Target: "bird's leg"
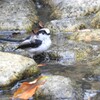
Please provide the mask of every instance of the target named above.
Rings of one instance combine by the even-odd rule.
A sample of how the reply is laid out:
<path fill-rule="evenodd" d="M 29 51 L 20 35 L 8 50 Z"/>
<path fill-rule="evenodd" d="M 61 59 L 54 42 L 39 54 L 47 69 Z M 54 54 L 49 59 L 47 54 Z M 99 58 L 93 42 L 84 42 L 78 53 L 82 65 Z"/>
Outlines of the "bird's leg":
<path fill-rule="evenodd" d="M 29 57 L 32 58 L 33 58 L 35 54 L 29 53 Z"/>
<path fill-rule="evenodd" d="M 45 57 L 44 62 L 50 62 L 50 58 L 48 53 L 46 52 L 44 52 Z"/>

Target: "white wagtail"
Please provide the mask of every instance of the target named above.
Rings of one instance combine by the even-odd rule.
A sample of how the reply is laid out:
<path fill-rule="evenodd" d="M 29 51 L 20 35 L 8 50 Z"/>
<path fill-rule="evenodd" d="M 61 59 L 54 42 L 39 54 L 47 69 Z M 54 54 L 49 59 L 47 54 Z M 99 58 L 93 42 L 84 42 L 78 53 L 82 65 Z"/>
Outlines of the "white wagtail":
<path fill-rule="evenodd" d="M 39 29 L 40 27 L 39 31 L 34 34 L 33 34 L 22 42 L 21 41 L 21 45 L 20 43 L 16 49 L 24 49 L 28 51 L 32 54 L 35 55 L 33 54 L 38 54 L 42 53 L 47 50 L 48 50 L 51 45 L 50 32 L 51 31 L 47 28 L 42 27 L 44 26 L 39 25 Z"/>

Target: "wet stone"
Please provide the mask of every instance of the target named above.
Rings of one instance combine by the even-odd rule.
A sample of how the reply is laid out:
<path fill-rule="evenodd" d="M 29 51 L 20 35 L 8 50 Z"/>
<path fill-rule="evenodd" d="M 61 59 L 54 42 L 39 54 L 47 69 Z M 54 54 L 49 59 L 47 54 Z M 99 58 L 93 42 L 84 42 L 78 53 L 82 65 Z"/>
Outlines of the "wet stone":
<path fill-rule="evenodd" d="M 37 19 L 36 12 L 34 2 L 31 0 L 23 0 L 25 1 L 19 0 L 8 0 L 10 1 L 6 0 L 1 0 L 0 3 L 0 29 L 1 33 L 8 35 L 6 34 L 8 34 L 7 31 L 9 31 L 9 34 L 12 30 L 16 32 L 17 31 L 21 31 L 21 33 L 27 32 L 27 31 L 31 30 L 34 23 L 37 22 L 38 18 Z"/>

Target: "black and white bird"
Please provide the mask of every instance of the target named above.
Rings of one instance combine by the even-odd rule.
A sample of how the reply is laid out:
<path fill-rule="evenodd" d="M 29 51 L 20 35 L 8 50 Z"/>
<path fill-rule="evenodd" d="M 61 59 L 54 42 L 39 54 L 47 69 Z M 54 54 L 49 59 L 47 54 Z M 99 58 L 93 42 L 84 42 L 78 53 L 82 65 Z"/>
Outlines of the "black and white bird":
<path fill-rule="evenodd" d="M 47 50 L 48 50 L 51 45 L 50 32 L 50 30 L 48 28 L 40 27 L 39 31 L 29 37 L 22 42 L 21 41 L 21 45 L 20 43 L 16 49 L 24 49 L 28 51 L 32 54 L 34 55 L 35 54 L 39 54 L 46 51 Z"/>

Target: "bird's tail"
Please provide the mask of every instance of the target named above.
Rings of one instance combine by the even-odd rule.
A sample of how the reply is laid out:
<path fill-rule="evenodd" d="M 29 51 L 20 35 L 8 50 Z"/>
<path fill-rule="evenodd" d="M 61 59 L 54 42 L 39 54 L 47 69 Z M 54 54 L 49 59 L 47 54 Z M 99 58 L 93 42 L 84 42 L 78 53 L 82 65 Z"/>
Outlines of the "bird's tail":
<path fill-rule="evenodd" d="M 4 41 L 13 42 L 22 42 L 24 40 L 19 40 L 6 38 L 0 38 L 0 41 Z"/>
<path fill-rule="evenodd" d="M 15 51 L 19 48 L 17 47 L 12 50 L 13 51 Z"/>

